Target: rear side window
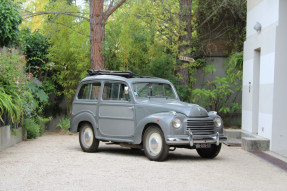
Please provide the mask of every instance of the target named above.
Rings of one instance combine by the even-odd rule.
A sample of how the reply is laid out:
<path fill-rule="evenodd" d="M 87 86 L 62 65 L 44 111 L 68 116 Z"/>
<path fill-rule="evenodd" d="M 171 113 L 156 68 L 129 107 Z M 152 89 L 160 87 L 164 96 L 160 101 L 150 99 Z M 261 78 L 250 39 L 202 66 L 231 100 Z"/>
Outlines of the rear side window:
<path fill-rule="evenodd" d="M 97 82 L 99 83 L 93 83 L 92 86 L 91 95 L 91 99 L 96 100 L 94 99 L 98 100 L 100 93 L 101 87 L 101 83 Z"/>
<path fill-rule="evenodd" d="M 129 100 L 129 94 L 125 94 L 124 89 L 127 85 L 126 85 L 122 83 L 116 82 L 114 83 L 106 83 L 103 90 L 103 94 L 102 99 L 105 100 L 112 100 L 125 101 Z"/>
<path fill-rule="evenodd" d="M 91 83 L 82 85 L 78 94 L 78 99 L 88 99 L 97 100 L 99 97 L 101 87 L 101 83 L 99 82 L 95 82 L 97 83 Z"/>
<path fill-rule="evenodd" d="M 82 85 L 82 86 L 80 90 L 78 95 L 78 99 L 89 99 L 90 95 L 90 91 L 91 87 L 90 89 L 90 84 L 86 84 Z"/>

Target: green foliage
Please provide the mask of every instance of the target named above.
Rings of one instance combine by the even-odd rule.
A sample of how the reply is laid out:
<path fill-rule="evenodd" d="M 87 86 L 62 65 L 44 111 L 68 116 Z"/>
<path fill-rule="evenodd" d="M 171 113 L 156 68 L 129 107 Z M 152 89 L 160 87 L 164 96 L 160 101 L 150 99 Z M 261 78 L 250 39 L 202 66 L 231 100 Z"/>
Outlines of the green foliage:
<path fill-rule="evenodd" d="M 24 122 L 24 126 L 27 132 L 27 138 L 30 139 L 34 139 L 38 137 L 39 135 L 40 137 L 40 132 L 41 126 L 37 123 L 33 120 L 35 119 L 30 118 L 32 119 L 25 119 Z"/>
<path fill-rule="evenodd" d="M 174 59 L 172 56 L 172 55 L 167 54 L 163 54 L 160 58 L 160 56 L 155 58 L 149 63 L 147 63 L 147 65 L 146 69 L 148 74 L 152 76 L 155 76 L 167 79 L 171 79 L 172 80 L 171 74 L 173 73 L 173 68 L 174 70 L 173 63 Z"/>
<path fill-rule="evenodd" d="M 4 51 L 0 53 L 0 109 L 0 115 L 7 111 L 11 121 L 11 122 L 16 123 L 20 122 L 20 118 L 23 113 L 23 109 L 22 104 L 23 93 L 25 90 L 25 85 L 26 77 L 24 71 L 23 73 L 25 62 L 24 58 L 16 53 L 12 54 Z"/>
<path fill-rule="evenodd" d="M 37 132 L 39 133 L 34 135 L 37 137 L 32 136 L 32 138 L 35 138 L 42 135 L 45 131 L 45 123 L 49 122 L 52 118 L 53 117 L 46 118 L 42 117 L 43 115 L 43 110 L 44 106 L 48 103 L 48 97 L 47 95 L 42 88 L 42 85 L 40 81 L 39 81 L 35 78 L 32 79 L 32 80 L 26 83 L 27 90 L 24 95 L 26 97 L 23 101 L 23 105 L 25 106 L 24 110 L 25 116 L 27 120 L 31 120 L 35 123 L 29 123 L 25 125 L 27 132 L 31 130 L 31 133 Z"/>
<path fill-rule="evenodd" d="M 24 113 L 26 117 L 33 118 L 37 118 L 37 116 L 42 115 L 43 115 L 43 109 L 48 103 L 48 96 L 45 92 L 42 87 L 42 83 L 38 80 L 35 78 L 34 78 L 29 81 L 26 82 L 26 90 L 23 94 L 23 99 Z"/>
<path fill-rule="evenodd" d="M 235 102 L 237 95 L 241 93 L 242 85 L 241 86 L 243 63 L 243 52 L 238 52 L 232 54 L 229 58 L 224 64 L 226 68 L 226 77 L 216 77 L 215 80 L 205 82 L 202 89 L 196 89 L 192 91 L 192 97 L 193 97 L 192 101 L 198 103 L 203 106 L 207 107 L 208 109 L 218 111 L 221 115 L 239 110 L 241 108 L 240 104 Z M 213 66 L 207 65 L 203 70 L 208 73 L 214 71 Z"/>
<path fill-rule="evenodd" d="M 105 54 L 106 62 L 106 69 L 117 70 L 131 70 L 136 73 L 142 75 L 150 75 L 169 79 L 175 81 L 177 77 L 174 74 L 174 69 L 177 62 L 177 48 L 173 48 L 170 43 L 172 42 L 167 39 L 174 39 L 174 43 L 178 37 L 166 29 L 162 28 L 161 22 L 158 18 L 165 19 L 161 16 L 164 10 L 159 1 L 149 1 L 140 1 L 138 2 L 130 1 L 124 4 L 119 10 L 113 14 L 113 19 L 108 20 L 106 27 L 106 38 L 103 53 Z M 169 3 L 173 12 L 178 8 L 178 4 Z M 178 30 L 177 26 L 169 25 L 174 29 Z"/>
<path fill-rule="evenodd" d="M 229 80 L 230 78 L 231 82 L 232 84 L 233 82 L 236 86 L 237 85 L 239 80 L 242 80 L 243 70 L 243 52 L 236 52 L 232 54 L 231 55 L 228 59 L 223 65 L 226 67 L 226 71 L 225 72 Z M 237 90 L 241 90 L 241 88 Z"/>
<path fill-rule="evenodd" d="M 70 127 L 70 118 L 66 117 L 65 117 L 61 118 L 61 119 L 57 125 L 57 127 L 58 127 L 65 132 L 67 132 Z"/>
<path fill-rule="evenodd" d="M 222 52 L 221 53 L 229 54 L 233 52 L 239 52 L 243 50 L 243 44 L 245 40 L 246 30 L 245 28 L 246 24 L 246 15 L 247 7 L 246 9 L 247 1 L 245 0 L 230 0 L 226 1 L 220 0 L 204 0 L 206 1 L 194 0 L 195 10 L 194 8 L 195 25 L 198 39 L 197 44 L 197 53 L 206 55 L 212 53 L 212 47 L 222 49 L 221 44 L 225 43 L 224 44 L 226 50 L 221 50 Z"/>
<path fill-rule="evenodd" d="M 39 103 L 46 103 L 48 101 L 48 97 L 44 91 L 43 91 L 42 87 L 43 87 L 41 82 L 34 78 L 35 79 L 26 83 L 26 87 L 30 90 L 31 90 L 32 94 Z"/>
<path fill-rule="evenodd" d="M 6 93 L 2 87 L 0 87 L 0 120 L 3 121 L 2 117 L 1 116 L 5 113 L 3 112 L 7 112 L 10 117 L 12 120 L 13 122 L 16 115 L 16 119 L 17 117 L 18 110 L 15 104 L 14 104 L 12 99 L 10 95 L 6 94 Z"/>
<path fill-rule="evenodd" d="M 52 15 L 48 17 L 44 26 L 45 28 L 45 34 L 50 40 L 51 45 L 49 49 L 48 59 L 55 64 L 52 67 L 53 72 L 52 77 L 54 83 L 59 84 L 63 89 L 58 88 L 57 91 L 58 95 L 63 94 L 65 95 L 67 106 L 69 110 L 78 85 L 81 79 L 86 76 L 86 72 L 90 67 L 90 50 L 89 37 L 83 35 L 79 33 L 81 33 L 89 35 L 89 23 L 78 18 L 73 17 L 65 15 Z M 46 8 L 46 11 L 61 12 L 79 12 L 79 8 L 73 4 L 69 5 L 64 1 L 59 1 L 55 2 L 51 2 Z"/>
<path fill-rule="evenodd" d="M 37 125 L 38 123 L 40 127 L 39 130 L 39 136 L 43 135 L 43 134 L 45 131 L 45 126 L 46 128 L 45 124 L 53 119 L 52 118 L 52 117 L 45 118 L 40 116 L 39 114 L 36 118 Z"/>
<path fill-rule="evenodd" d="M 180 86 L 178 85 L 174 87 L 176 88 L 179 98 L 180 96 L 181 100 L 185 101 L 190 100 L 190 96 L 192 95 L 191 91 L 192 93 L 192 88 L 191 90 L 190 86 L 186 85 L 187 86 Z"/>
<path fill-rule="evenodd" d="M 48 38 L 44 36 L 43 35 L 39 30 L 32 32 L 27 28 L 25 28 L 20 31 L 21 33 L 21 44 L 23 48 L 24 53 L 26 56 L 27 64 L 26 62 L 28 72 L 30 73 L 31 72 L 32 73 L 42 81 L 49 68 L 48 65 L 48 59 L 47 57 L 49 45 Z"/>
<path fill-rule="evenodd" d="M 48 95 L 55 91 L 55 86 L 50 77 L 48 77 L 53 75 L 52 67 L 55 63 L 49 62 L 48 55 L 48 51 L 49 47 L 50 47 L 48 38 L 46 37 L 38 30 L 31 32 L 29 28 L 23 28 L 20 32 L 20 43 L 22 47 L 23 51 L 26 56 L 26 70 L 31 76 L 31 74 L 42 82 L 43 86 L 41 85 L 42 90 L 36 92 L 40 98 L 47 99 L 42 96 L 45 96 L 44 93 Z M 27 87 L 30 88 L 34 88 L 32 87 Z M 44 100 L 39 100 L 42 101 Z"/>
<path fill-rule="evenodd" d="M 45 131 L 45 123 L 46 123 L 53 119 L 51 117 L 47 118 L 44 118 L 40 116 L 36 116 L 35 118 L 28 118 L 24 119 L 24 126 L 27 132 L 27 138 L 30 139 L 34 139 L 42 135 Z"/>
<path fill-rule="evenodd" d="M 43 115 L 43 109 L 42 109 L 47 102 L 48 101 L 48 97 L 42 88 L 41 82 L 34 78 L 27 77 L 25 71 L 25 61 L 24 56 L 22 56 L 17 53 L 8 53 L 4 51 L 0 54 L 0 117 L 4 112 L 8 113 L 11 123 L 21 123 L 21 118 L 26 118 L 28 122 L 24 122 L 28 135 L 28 137 L 34 138 L 38 136 L 43 134 L 45 128 L 42 118 L 39 116 Z"/>
<path fill-rule="evenodd" d="M 148 75 L 161 77 L 171 80 L 175 85 L 182 100 L 187 101 L 194 100 L 191 93 L 193 82 L 197 80 L 191 75 L 203 64 L 203 58 L 198 54 L 205 44 L 201 42 L 203 31 L 210 31 L 199 25 L 201 20 L 206 20 L 215 10 L 215 14 L 205 24 L 215 26 L 209 33 L 218 34 L 210 37 L 205 37 L 204 40 L 209 41 L 215 38 L 220 37 L 224 34 L 230 46 L 237 50 L 241 50 L 244 37 L 242 27 L 242 20 L 246 14 L 243 9 L 239 7 L 243 1 L 232 0 L 221 6 L 223 1 L 207 1 L 208 3 L 198 0 L 194 0 L 192 6 L 192 25 L 193 29 L 191 43 L 182 42 L 181 38 L 188 33 L 183 29 L 186 24 L 179 18 L 181 8 L 179 1 L 171 0 L 160 1 L 147 0 L 143 1 L 128 1 L 115 12 L 108 20 L 106 26 L 105 41 L 102 53 L 105 55 L 105 61 L 106 69 L 115 70 L 131 70 L 140 75 Z M 23 30 L 23 42 L 31 71 L 42 82 L 45 93 L 56 90 L 58 95 L 65 95 L 68 114 L 78 84 L 82 78 L 86 76 L 86 70 L 90 68 L 90 25 L 84 19 L 61 14 L 55 15 L 47 15 L 45 21 L 41 23 L 43 34 L 38 31 L 31 33 L 28 29 Z M 220 93 L 225 98 L 239 90 L 233 88 L 238 87 L 236 77 L 241 74 L 227 66 L 226 77 L 218 78 L 213 81 L 203 84 L 206 91 L 193 90 L 194 94 L 198 97 L 204 96 L 205 101 L 212 104 L 207 105 L 214 108 Z M 85 16 L 89 14 L 89 10 L 79 8 L 65 0 L 52 1 L 44 0 L 42 5 L 46 4 L 44 11 L 51 12 L 65 12 L 80 13 Z M 178 71 L 183 67 L 189 68 L 189 84 L 184 86 L 178 85 L 182 78 Z M 195 56 L 196 63 L 184 63 L 177 58 L 183 54 Z M 215 71 L 213 66 L 206 66 L 203 72 L 210 73 Z M 39 99 L 35 99 L 37 103 L 26 101 L 33 109 L 37 108 Z M 218 106 L 223 113 L 228 111 L 227 106 Z M 214 29 L 220 28 L 225 25 L 228 29 L 222 32 Z M 186 50 L 179 52 L 180 47 L 187 46 Z M 224 92 L 218 91 L 216 87 L 220 87 Z M 234 104 L 234 110 L 240 106 Z M 41 93 L 35 97 L 42 98 Z M 227 12 L 233 14 L 224 14 L 223 10 Z M 235 23 L 235 25 L 225 23 Z M 27 97 L 32 96 L 27 93 Z"/>
<path fill-rule="evenodd" d="M 23 101 L 22 99 L 23 107 L 23 111 L 26 117 L 32 118 L 35 113 L 38 106 L 38 103 L 34 98 L 31 91 L 25 91 L 23 94 Z"/>
<path fill-rule="evenodd" d="M 15 136 L 19 135 L 19 131 L 18 131 L 15 129 L 11 129 L 11 133 L 14 137 Z"/>
<path fill-rule="evenodd" d="M 20 23 L 21 25 L 22 19 L 19 13 L 20 8 L 17 4 L 10 0 L 0 0 L 0 47 L 13 45 L 17 39 L 18 31 L 18 27 Z"/>

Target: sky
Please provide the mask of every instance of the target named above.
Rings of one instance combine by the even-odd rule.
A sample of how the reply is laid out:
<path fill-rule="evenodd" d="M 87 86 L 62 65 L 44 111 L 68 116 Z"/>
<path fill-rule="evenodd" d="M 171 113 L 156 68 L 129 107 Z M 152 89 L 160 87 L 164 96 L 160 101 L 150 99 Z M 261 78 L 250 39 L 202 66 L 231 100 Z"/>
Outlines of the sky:
<path fill-rule="evenodd" d="M 76 5 L 79 6 L 84 7 L 86 3 L 84 0 L 76 0 Z"/>

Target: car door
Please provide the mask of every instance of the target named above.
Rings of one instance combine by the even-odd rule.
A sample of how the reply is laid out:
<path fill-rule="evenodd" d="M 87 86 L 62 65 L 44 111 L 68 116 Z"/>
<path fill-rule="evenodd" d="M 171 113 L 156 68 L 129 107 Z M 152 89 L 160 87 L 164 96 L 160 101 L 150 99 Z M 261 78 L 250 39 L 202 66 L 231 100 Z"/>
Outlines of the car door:
<path fill-rule="evenodd" d="M 135 124 L 134 120 L 135 116 L 134 107 L 134 103 L 131 101 L 129 93 L 125 95 L 125 87 L 129 87 L 126 83 L 118 81 L 108 81 L 104 83 L 101 102 L 99 105 L 99 130 L 103 137 L 124 138 L 128 138 L 134 136 L 134 130 Z"/>
<path fill-rule="evenodd" d="M 76 117 L 79 119 L 87 120 L 89 117 L 87 116 L 92 116 L 93 120 L 89 122 L 93 123 L 92 122 L 92 121 L 96 121 L 98 110 L 97 112 L 98 99 L 100 94 L 101 86 L 101 82 L 99 81 L 89 81 L 82 84 L 76 97 L 73 103 L 72 114 L 72 118 Z"/>

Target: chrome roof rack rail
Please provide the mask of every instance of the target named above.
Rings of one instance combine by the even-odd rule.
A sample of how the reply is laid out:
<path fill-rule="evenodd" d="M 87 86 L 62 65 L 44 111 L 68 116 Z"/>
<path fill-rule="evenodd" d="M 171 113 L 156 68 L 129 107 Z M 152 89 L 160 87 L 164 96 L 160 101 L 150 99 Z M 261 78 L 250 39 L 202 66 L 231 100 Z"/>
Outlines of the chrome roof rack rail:
<path fill-rule="evenodd" d="M 136 76 L 138 76 L 134 74 L 130 71 L 118 71 L 102 70 L 93 70 L 91 69 L 87 71 L 87 72 L 89 76 L 100 75 L 112 75 L 119 76 L 127 78 L 131 78 Z"/>

